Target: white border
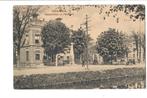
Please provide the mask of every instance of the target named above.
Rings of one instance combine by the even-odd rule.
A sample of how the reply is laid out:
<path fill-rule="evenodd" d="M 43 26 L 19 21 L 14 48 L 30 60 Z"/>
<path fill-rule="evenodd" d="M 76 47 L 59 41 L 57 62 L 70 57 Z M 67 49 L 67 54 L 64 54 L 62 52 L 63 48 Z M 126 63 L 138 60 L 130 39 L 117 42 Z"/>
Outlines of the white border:
<path fill-rule="evenodd" d="M 14 90 L 13 87 L 13 46 L 12 42 L 13 44 L 12 23 L 12 15 L 13 17 L 12 11 L 13 5 L 60 5 L 77 4 L 81 5 L 92 4 L 145 4 L 147 8 L 147 1 L 122 1 L 118 0 L 104 1 L 80 1 L 74 0 L 76 1 L 13 1 L 0 1 L 0 13 L 1 11 L 0 18 L 0 98 L 7 98 L 11 97 L 12 98 L 28 98 L 33 97 L 38 98 L 42 97 L 42 98 L 46 97 L 51 98 L 57 98 L 55 97 L 64 98 L 109 98 L 128 98 L 126 97 L 134 98 L 138 98 L 138 97 L 142 98 L 147 97 L 146 89 L 140 90 L 128 90 L 130 89 L 124 90 L 97 90 L 99 89 L 89 90 Z"/>

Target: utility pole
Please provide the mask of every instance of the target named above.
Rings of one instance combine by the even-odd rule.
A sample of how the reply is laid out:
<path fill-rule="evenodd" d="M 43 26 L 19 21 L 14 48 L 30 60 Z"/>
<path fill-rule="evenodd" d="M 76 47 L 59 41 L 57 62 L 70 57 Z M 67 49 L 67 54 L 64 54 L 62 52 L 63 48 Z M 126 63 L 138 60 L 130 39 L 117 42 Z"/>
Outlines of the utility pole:
<path fill-rule="evenodd" d="M 85 56 L 86 60 L 85 58 L 86 62 L 86 67 L 88 70 L 89 61 L 89 57 L 88 44 L 88 40 L 89 26 L 88 25 L 89 19 L 88 15 L 86 15 L 85 28 L 86 26 L 85 30 L 86 28 L 85 33 L 86 44 L 85 47 Z"/>

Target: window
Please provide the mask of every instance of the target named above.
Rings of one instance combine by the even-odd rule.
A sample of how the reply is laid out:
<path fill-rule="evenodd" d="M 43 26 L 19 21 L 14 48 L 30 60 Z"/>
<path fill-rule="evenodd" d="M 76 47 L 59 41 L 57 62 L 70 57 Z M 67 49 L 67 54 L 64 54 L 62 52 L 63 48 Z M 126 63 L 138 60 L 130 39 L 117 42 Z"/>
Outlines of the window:
<path fill-rule="evenodd" d="M 26 61 L 29 61 L 29 51 L 26 51 Z"/>
<path fill-rule="evenodd" d="M 40 60 L 40 50 L 37 49 L 35 52 L 35 60 Z"/>
<path fill-rule="evenodd" d="M 39 34 L 35 34 L 35 44 L 39 44 Z"/>
<path fill-rule="evenodd" d="M 40 60 L 40 54 L 36 53 L 35 56 L 35 60 Z"/>
<path fill-rule="evenodd" d="M 37 39 L 35 39 L 35 44 L 38 44 L 39 42 L 39 40 Z"/>
<path fill-rule="evenodd" d="M 133 57 L 135 57 L 135 54 L 133 54 Z"/>
<path fill-rule="evenodd" d="M 69 56 L 67 56 L 67 60 L 69 60 Z"/>
<path fill-rule="evenodd" d="M 29 45 L 29 38 L 28 34 L 26 34 L 26 38 L 25 43 L 27 45 Z"/>

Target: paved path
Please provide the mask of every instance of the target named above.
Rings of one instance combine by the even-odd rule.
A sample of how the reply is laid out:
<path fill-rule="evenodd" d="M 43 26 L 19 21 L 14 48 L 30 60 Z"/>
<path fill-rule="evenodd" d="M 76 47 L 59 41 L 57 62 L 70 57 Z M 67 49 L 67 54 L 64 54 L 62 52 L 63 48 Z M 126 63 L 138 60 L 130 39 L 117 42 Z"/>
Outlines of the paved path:
<path fill-rule="evenodd" d="M 39 74 L 46 74 L 55 73 L 59 73 L 74 72 L 89 71 L 99 71 L 110 70 L 120 68 L 145 68 L 145 64 L 139 64 L 137 65 L 89 65 L 89 69 L 85 69 L 87 68 L 80 66 L 82 65 L 74 65 L 58 66 L 59 67 L 51 66 L 43 66 L 39 67 L 25 68 L 14 68 L 14 74 L 15 76 L 24 75 Z"/>

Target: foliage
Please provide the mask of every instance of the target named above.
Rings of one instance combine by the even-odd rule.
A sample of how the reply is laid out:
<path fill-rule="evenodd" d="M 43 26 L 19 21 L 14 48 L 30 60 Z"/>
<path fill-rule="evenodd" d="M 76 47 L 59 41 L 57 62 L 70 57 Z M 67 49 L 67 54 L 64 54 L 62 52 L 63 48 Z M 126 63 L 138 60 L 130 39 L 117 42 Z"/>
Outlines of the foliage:
<path fill-rule="evenodd" d="M 56 6 L 55 11 L 60 12 L 67 12 L 67 15 L 72 16 L 73 14 L 74 13 L 70 13 L 74 11 L 78 12 L 83 9 L 89 7 L 93 7 L 97 9 L 98 9 L 98 14 L 104 14 L 107 16 L 103 18 L 105 19 L 104 20 L 111 15 L 115 18 L 116 18 L 116 21 L 119 22 L 118 12 L 123 12 L 131 18 L 129 19 L 133 19 L 131 20 L 136 21 L 136 19 L 145 20 L 145 5 L 137 4 L 138 5 L 133 4 L 135 5 L 130 5 L 124 4 L 126 5 L 85 5 L 73 6 L 69 5 L 65 6 L 61 5 L 60 6 Z"/>
<path fill-rule="evenodd" d="M 110 14 L 113 14 L 113 17 L 116 18 L 117 18 L 117 23 L 119 21 L 119 17 L 117 17 L 118 13 L 119 12 L 123 12 L 131 18 L 129 19 L 132 19 L 134 21 L 138 20 L 136 19 L 145 20 L 145 6 L 143 5 L 116 5 L 114 6 L 110 6 L 109 10 L 104 13 L 108 16 L 110 16 Z"/>
<path fill-rule="evenodd" d="M 56 54 L 62 52 L 63 52 L 64 48 L 68 47 L 68 46 L 70 43 L 70 35 L 69 30 L 64 23 L 63 23 L 59 20 L 51 20 L 42 28 L 41 35 L 43 44 L 44 50 L 45 48 L 45 53 L 47 56 L 52 58 L 52 62 L 54 59 Z"/>
<path fill-rule="evenodd" d="M 72 41 L 74 44 L 74 49 L 75 57 L 76 59 L 80 59 L 81 55 L 84 51 L 87 46 L 88 43 L 92 40 L 89 35 L 85 35 L 85 33 L 82 29 L 78 29 L 78 31 L 73 31 L 72 40 Z"/>
<path fill-rule="evenodd" d="M 111 59 L 111 64 L 112 62 L 112 60 L 117 60 L 117 58 L 123 58 L 125 56 L 126 50 L 127 49 L 125 45 L 125 35 L 121 32 L 119 32 L 114 29 L 110 29 L 107 31 L 102 32 L 98 38 L 97 39 L 96 46 L 97 48 L 97 52 L 103 57 L 105 63 L 109 63 Z"/>

